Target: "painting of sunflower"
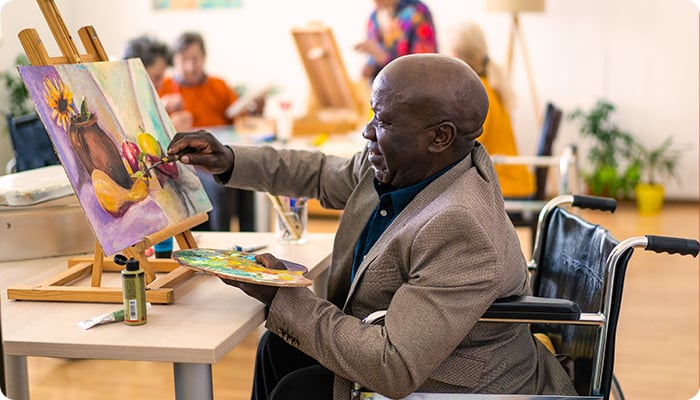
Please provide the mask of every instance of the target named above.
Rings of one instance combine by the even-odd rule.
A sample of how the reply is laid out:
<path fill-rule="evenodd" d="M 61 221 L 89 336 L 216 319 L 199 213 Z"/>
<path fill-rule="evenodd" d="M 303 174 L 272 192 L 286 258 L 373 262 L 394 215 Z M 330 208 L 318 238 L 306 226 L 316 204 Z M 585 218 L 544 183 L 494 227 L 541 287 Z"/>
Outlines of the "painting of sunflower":
<path fill-rule="evenodd" d="M 192 217 L 212 210 L 211 203 L 193 167 L 180 163 L 158 165 L 146 174 L 145 169 L 163 156 L 162 144 L 169 143 L 175 130 L 141 61 L 137 58 L 107 62 L 29 66 L 17 67 L 55 150 L 96 237 L 105 255 L 113 255 L 143 241 L 146 237 L 170 227 L 178 226 Z"/>
<path fill-rule="evenodd" d="M 66 131 L 68 130 L 68 125 L 72 116 L 76 113 L 76 109 L 73 103 L 73 95 L 69 87 L 65 85 L 61 80 L 55 80 L 47 77 L 44 81 L 45 95 L 46 102 L 51 110 L 51 118 Z"/>

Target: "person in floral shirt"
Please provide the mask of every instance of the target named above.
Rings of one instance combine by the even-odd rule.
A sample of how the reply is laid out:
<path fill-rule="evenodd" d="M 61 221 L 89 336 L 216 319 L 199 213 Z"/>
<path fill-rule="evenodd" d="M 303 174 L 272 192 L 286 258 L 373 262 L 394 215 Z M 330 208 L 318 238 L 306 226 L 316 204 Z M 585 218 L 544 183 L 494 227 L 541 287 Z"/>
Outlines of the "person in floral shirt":
<path fill-rule="evenodd" d="M 394 59 L 404 55 L 418 53 L 437 53 L 437 44 L 434 24 L 430 10 L 424 3 L 418 0 L 374 0 L 376 5 L 368 20 L 367 29 L 367 39 L 356 45 L 355 49 L 368 55 L 369 59 L 362 72 L 362 76 L 372 80 L 384 66 Z"/>

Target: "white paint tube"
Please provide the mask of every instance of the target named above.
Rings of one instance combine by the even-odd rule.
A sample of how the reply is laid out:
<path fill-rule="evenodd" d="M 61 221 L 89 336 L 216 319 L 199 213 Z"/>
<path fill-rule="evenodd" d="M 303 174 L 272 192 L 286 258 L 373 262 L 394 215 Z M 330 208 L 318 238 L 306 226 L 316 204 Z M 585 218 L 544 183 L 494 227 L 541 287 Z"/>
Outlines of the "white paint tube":
<path fill-rule="evenodd" d="M 108 313 L 103 314 L 78 322 L 77 325 L 86 330 L 98 325 L 122 321 L 124 320 L 124 308 Z M 146 303 L 147 309 L 149 311 L 151 307 L 151 303 Z"/>

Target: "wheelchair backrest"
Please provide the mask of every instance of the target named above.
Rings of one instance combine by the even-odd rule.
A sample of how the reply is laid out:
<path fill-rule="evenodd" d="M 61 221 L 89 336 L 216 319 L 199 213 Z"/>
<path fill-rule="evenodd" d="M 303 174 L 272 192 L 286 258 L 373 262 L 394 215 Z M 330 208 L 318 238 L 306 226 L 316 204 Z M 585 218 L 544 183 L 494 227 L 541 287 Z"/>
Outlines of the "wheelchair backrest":
<path fill-rule="evenodd" d="M 603 313 L 603 296 L 611 278 L 606 274 L 606 260 L 618 242 L 607 229 L 587 221 L 561 208 L 557 207 L 550 212 L 542 228 L 543 235 L 533 283 L 533 294 L 537 296 L 568 299 L 577 303 L 583 313 Z M 567 355 L 573 359 L 575 386 L 579 394 L 591 394 L 595 359 L 595 352 L 598 336 L 598 327 L 577 325 L 535 325 L 533 331 L 546 333 L 552 340 L 558 353 Z M 609 372 L 609 377 L 604 377 L 601 391 L 609 391 L 614 353 L 614 343 L 616 324 L 619 313 L 619 298 L 607 317 L 609 326 L 605 333 L 606 349 L 603 362 Z M 618 288 L 612 296 L 621 298 L 625 266 L 631 254 L 631 250 L 621 261 L 625 265 L 616 269 L 614 283 Z"/>
<path fill-rule="evenodd" d="M 59 161 L 49 136 L 42 122 L 37 114 L 31 114 L 15 118 L 10 116 L 7 121 L 16 161 L 16 172 L 19 172 L 51 165 L 58 165 Z"/>

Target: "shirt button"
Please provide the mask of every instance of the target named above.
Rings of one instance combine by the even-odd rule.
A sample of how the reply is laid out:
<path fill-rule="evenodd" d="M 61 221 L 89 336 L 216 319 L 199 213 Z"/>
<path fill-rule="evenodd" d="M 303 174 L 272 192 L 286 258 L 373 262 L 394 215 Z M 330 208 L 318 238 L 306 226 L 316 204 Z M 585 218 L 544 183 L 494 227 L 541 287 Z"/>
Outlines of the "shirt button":
<path fill-rule="evenodd" d="M 387 211 L 385 210 L 380 210 L 380 215 L 383 217 L 387 216 Z"/>

